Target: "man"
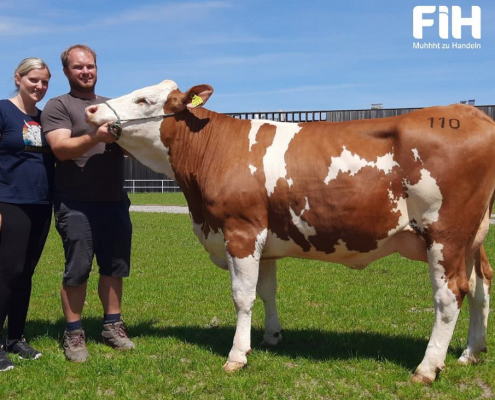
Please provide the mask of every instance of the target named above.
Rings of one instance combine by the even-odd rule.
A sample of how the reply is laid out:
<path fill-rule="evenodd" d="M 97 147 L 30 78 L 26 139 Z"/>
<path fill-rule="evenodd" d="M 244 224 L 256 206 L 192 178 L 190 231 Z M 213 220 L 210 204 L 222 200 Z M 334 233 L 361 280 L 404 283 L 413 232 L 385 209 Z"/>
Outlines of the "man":
<path fill-rule="evenodd" d="M 55 177 L 55 193 L 54 210 L 56 227 L 62 239 L 65 253 L 65 269 L 61 291 L 62 305 L 66 323 L 63 347 L 67 360 L 83 363 L 88 358 L 81 318 L 86 295 L 87 282 L 95 254 L 100 274 L 98 292 L 104 311 L 103 339 L 106 344 L 117 349 L 125 350 L 135 348 L 134 344 L 127 336 L 121 317 L 121 305 L 123 285 L 123 277 L 129 276 L 132 227 L 129 214 L 129 200 L 123 188 L 123 154 L 105 125 L 96 130 L 86 123 L 84 110 L 88 106 L 101 103 L 109 99 L 95 95 L 97 76 L 96 53 L 87 46 L 78 44 L 67 48 L 61 55 L 63 69 L 70 86 L 70 93 L 49 100 L 44 109 L 41 121 L 48 142 L 58 160 Z"/>

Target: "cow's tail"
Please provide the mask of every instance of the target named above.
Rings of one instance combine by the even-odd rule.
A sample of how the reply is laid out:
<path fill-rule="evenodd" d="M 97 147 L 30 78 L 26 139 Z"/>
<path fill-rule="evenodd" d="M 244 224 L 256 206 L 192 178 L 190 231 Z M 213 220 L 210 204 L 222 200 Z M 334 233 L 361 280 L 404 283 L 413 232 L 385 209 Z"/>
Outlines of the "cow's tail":
<path fill-rule="evenodd" d="M 493 270 L 488 260 L 485 250 L 484 245 L 481 245 L 479 249 L 475 255 L 475 267 L 476 273 L 479 277 L 483 279 L 488 288 L 488 292 L 490 292 L 492 279 L 493 275 Z M 493 210 L 493 206 L 495 202 L 495 191 L 494 191 L 490 200 L 489 206 L 487 208 L 486 213 L 486 217 L 484 217 L 488 219 L 488 230 L 491 223 L 491 218 Z"/>
<path fill-rule="evenodd" d="M 477 275 L 483 278 L 484 282 L 488 285 L 488 291 L 491 287 L 491 282 L 493 274 L 493 270 L 489 262 L 483 245 L 481 245 L 476 255 L 476 262 L 475 266 Z M 495 201 L 495 178 L 494 176 L 493 189 L 492 194 L 486 211 L 483 219 L 487 218 L 488 227 L 486 228 L 488 233 L 492 219 L 491 218 L 493 212 L 493 208 Z M 480 113 L 482 119 L 489 123 L 490 128 L 490 132 L 493 137 L 495 137 L 495 121 L 489 115 L 479 109 L 475 109 Z"/>
<path fill-rule="evenodd" d="M 493 209 L 495 202 L 495 176 L 492 176 L 491 188 L 491 196 L 488 200 L 485 211 L 481 220 L 473 243 L 470 252 L 474 252 L 476 263 L 476 274 L 486 282 L 490 288 L 493 271 L 489 263 L 483 246 L 489 231 Z M 495 121 L 487 114 L 478 108 L 472 107 L 475 118 L 480 119 L 485 123 L 487 133 L 492 139 L 487 141 L 488 148 L 492 149 L 493 158 L 489 157 L 493 160 L 495 157 Z M 488 145 L 491 141 L 492 145 Z"/>

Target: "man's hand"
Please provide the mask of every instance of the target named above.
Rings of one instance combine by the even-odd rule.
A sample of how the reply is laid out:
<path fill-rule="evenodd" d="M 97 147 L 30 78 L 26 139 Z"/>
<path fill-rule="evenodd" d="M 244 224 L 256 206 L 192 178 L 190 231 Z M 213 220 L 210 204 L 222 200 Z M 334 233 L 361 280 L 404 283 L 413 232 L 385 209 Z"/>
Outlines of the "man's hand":
<path fill-rule="evenodd" d="M 98 128 L 94 133 L 94 135 L 100 143 L 101 142 L 109 144 L 115 142 L 116 139 L 114 135 L 110 133 L 108 125 L 108 123 L 106 123 L 98 127 Z"/>

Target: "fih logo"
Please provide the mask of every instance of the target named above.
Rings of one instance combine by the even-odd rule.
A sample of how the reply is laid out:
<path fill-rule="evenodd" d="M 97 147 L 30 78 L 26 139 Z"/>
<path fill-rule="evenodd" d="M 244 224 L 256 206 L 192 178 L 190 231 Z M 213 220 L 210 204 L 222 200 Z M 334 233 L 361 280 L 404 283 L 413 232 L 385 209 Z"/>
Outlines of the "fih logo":
<path fill-rule="evenodd" d="M 456 39 L 462 39 L 461 34 L 462 26 L 471 26 L 471 34 L 474 39 L 481 39 L 481 8 L 478 6 L 471 6 L 471 18 L 463 18 L 460 6 L 452 6 L 452 12 L 451 16 L 452 24 L 452 37 Z M 423 39 L 423 27 L 430 27 L 434 25 L 435 21 L 436 20 L 424 18 L 424 14 L 432 14 L 436 12 L 437 8 L 436 6 L 416 6 L 413 10 L 413 35 L 415 39 Z M 439 26 L 439 35 L 441 39 L 449 39 L 449 8 L 446 6 L 439 6 L 438 14 Z"/>

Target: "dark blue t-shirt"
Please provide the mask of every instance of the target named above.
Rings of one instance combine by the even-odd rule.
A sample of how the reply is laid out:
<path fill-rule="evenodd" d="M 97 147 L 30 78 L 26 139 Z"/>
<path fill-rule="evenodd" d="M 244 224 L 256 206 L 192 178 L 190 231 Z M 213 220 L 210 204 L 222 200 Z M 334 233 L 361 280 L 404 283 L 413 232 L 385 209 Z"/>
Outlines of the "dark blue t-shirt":
<path fill-rule="evenodd" d="M 10 100 L 0 100 L 0 202 L 19 204 L 48 204 L 52 202 L 53 194 L 54 165 L 55 159 L 42 132 L 40 121 L 41 110 L 35 118 L 20 111 Z"/>

